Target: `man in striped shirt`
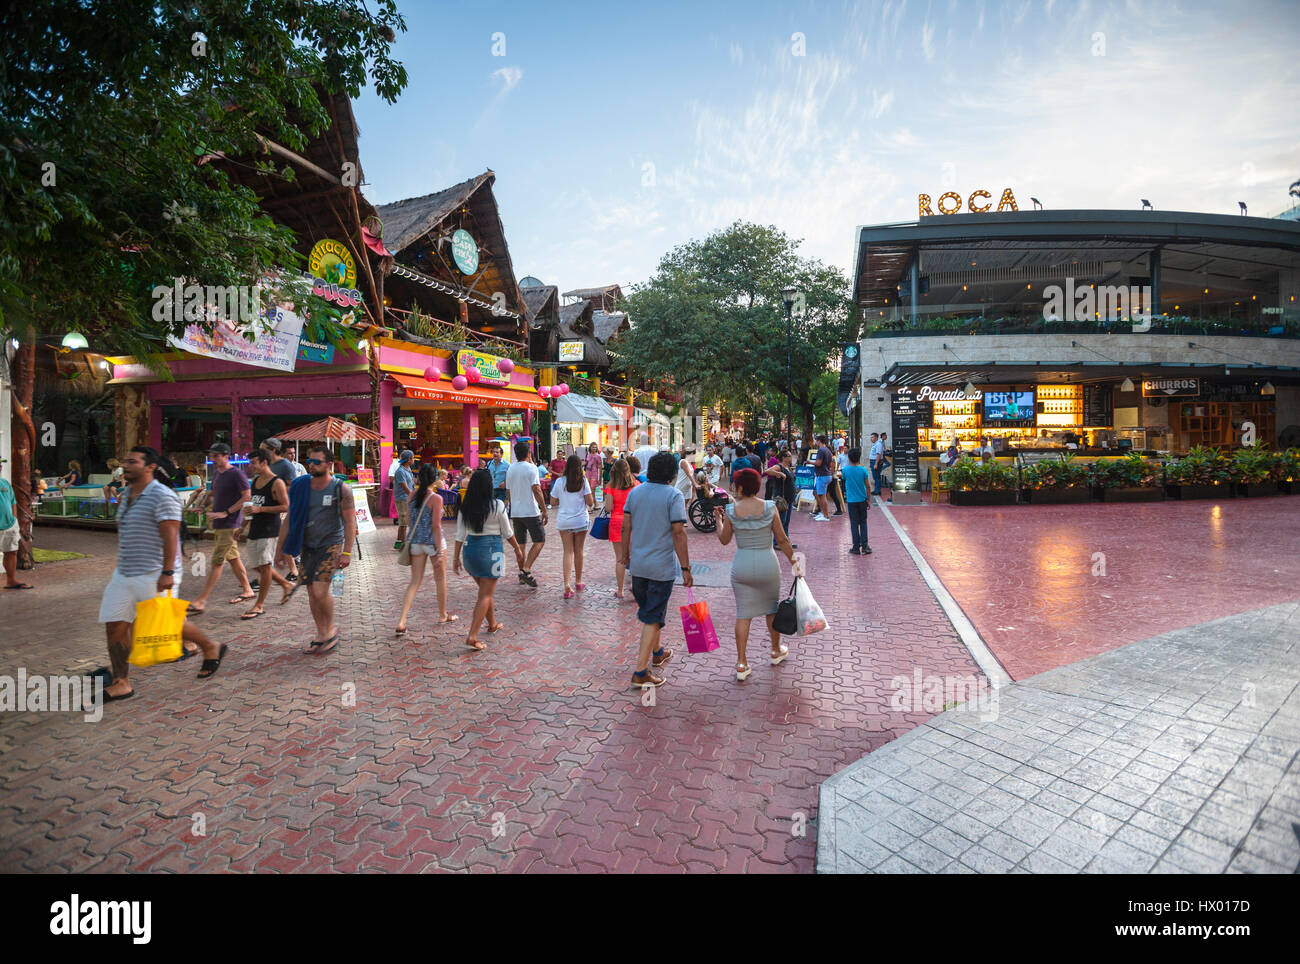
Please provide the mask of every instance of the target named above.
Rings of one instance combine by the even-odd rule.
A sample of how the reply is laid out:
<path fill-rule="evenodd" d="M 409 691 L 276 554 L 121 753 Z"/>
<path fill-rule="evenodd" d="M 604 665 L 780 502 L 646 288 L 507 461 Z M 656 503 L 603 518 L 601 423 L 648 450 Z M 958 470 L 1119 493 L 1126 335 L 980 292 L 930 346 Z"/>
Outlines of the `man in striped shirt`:
<path fill-rule="evenodd" d="M 144 445 L 133 448 L 122 462 L 126 486 L 118 501 L 119 551 L 117 565 L 102 598 L 98 621 L 105 625 L 111 667 L 96 674 L 107 677 L 103 702 L 126 699 L 135 694 L 128 677 L 128 661 L 133 645 L 132 631 L 137 603 L 171 590 L 179 590 L 181 579 L 177 566 L 181 507 L 177 493 L 154 477 L 162 458 L 157 451 Z M 205 656 L 197 678 L 206 678 L 217 672 L 228 646 L 219 646 L 187 621 L 182 630 L 183 639 L 198 646 Z"/>

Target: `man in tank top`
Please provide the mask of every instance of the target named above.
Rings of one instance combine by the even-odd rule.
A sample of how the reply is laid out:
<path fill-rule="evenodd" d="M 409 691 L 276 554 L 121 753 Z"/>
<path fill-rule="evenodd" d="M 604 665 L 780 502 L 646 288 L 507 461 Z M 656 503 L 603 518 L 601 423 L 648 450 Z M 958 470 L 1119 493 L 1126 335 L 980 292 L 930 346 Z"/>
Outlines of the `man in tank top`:
<path fill-rule="evenodd" d="M 254 475 L 250 488 L 250 504 L 245 511 L 250 518 L 247 565 L 258 572 L 258 595 L 253 605 L 240 619 L 247 620 L 256 618 L 263 614 L 263 609 L 272 579 L 285 592 L 285 599 L 293 586 L 273 568 L 282 514 L 288 510 L 288 496 L 286 484 L 276 471 L 265 448 L 249 453 L 249 466 Z"/>

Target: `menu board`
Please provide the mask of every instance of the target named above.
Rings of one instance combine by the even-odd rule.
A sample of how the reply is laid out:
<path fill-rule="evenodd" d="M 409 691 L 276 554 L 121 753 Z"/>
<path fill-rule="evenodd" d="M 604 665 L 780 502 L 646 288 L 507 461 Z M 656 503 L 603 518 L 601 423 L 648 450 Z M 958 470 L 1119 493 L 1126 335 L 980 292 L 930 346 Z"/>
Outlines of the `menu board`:
<path fill-rule="evenodd" d="M 934 400 L 927 399 L 926 400 L 916 399 L 917 413 L 917 424 L 918 428 L 934 428 L 933 424 Z"/>
<path fill-rule="evenodd" d="M 894 394 L 892 398 L 892 431 L 893 489 L 900 491 L 918 492 L 920 483 L 918 441 L 919 403 L 912 394 Z"/>
<path fill-rule="evenodd" d="M 1113 425 L 1113 400 L 1112 389 L 1110 385 L 1096 385 L 1084 384 L 1082 388 L 1083 396 L 1083 425 L 1089 427 L 1109 427 Z"/>

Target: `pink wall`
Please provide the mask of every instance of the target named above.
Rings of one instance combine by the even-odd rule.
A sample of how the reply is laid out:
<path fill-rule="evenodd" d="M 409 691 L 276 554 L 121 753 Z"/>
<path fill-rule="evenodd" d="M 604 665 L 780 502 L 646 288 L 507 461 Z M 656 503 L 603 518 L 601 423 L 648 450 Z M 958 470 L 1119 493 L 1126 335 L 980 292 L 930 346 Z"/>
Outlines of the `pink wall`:
<path fill-rule="evenodd" d="M 381 344 L 379 348 L 381 369 L 414 369 L 421 373 L 428 367 L 431 361 L 431 356 L 425 353 Z M 535 374 L 527 372 L 516 369 L 510 376 L 510 388 L 532 388 L 535 383 Z M 452 374 L 449 359 L 450 352 L 439 352 L 437 356 L 442 360 L 441 366 L 444 372 Z M 444 381 L 451 376 L 444 373 Z"/>

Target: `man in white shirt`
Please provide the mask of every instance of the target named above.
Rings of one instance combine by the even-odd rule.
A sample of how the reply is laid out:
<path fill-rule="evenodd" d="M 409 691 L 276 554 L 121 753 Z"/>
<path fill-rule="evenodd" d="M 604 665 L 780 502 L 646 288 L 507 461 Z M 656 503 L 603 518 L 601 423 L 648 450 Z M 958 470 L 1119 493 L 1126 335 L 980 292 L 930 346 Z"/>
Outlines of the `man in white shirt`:
<path fill-rule="evenodd" d="M 633 456 L 637 459 L 642 468 L 642 472 L 645 473 L 649 464 L 649 460 L 658 453 L 659 448 L 650 444 L 648 434 L 642 432 L 639 438 L 639 447 L 633 452 Z"/>
<path fill-rule="evenodd" d="M 878 496 L 882 494 L 881 489 L 884 454 L 884 447 L 879 435 L 871 432 L 871 445 L 869 451 L 869 466 L 873 479 L 873 490 L 872 495 Z"/>
<path fill-rule="evenodd" d="M 534 588 L 538 585 L 531 573 L 532 566 L 544 546 L 548 509 L 540 485 L 540 475 L 532 457 L 530 442 L 520 439 L 514 445 L 515 461 L 506 472 L 506 485 L 510 498 L 509 510 L 516 540 L 523 547 L 527 538 L 532 540 L 519 574 L 519 581 Z"/>
<path fill-rule="evenodd" d="M 707 445 L 706 454 L 703 465 L 710 486 L 719 486 L 723 467 L 723 461 L 716 453 L 714 445 Z"/>

